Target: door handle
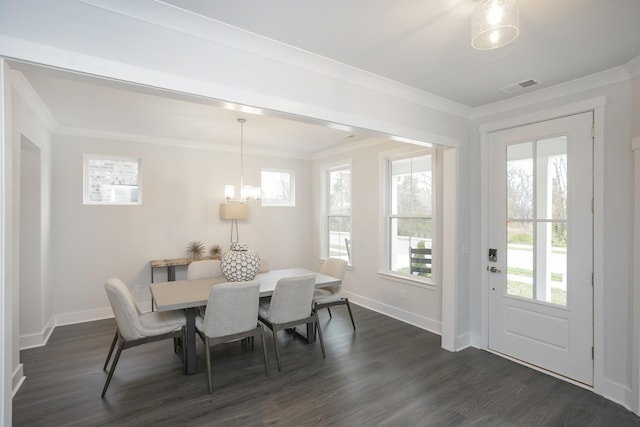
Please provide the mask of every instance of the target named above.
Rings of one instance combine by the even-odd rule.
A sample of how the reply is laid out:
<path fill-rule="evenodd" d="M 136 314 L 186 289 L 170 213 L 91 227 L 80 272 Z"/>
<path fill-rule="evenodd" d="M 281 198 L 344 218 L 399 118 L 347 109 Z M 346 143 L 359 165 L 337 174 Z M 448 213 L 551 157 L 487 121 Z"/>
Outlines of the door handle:
<path fill-rule="evenodd" d="M 487 271 L 489 271 L 493 273 L 500 273 L 501 271 L 501 270 L 494 266 L 491 267 L 487 266 Z"/>

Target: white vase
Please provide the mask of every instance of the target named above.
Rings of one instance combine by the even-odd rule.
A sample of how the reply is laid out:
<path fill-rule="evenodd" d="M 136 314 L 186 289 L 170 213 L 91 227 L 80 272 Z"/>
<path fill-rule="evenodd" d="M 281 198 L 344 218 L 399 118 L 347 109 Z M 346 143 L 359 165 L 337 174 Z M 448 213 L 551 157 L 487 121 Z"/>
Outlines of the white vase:
<path fill-rule="evenodd" d="M 260 267 L 260 256 L 254 251 L 249 249 L 246 244 L 237 243 L 232 245 L 231 249 L 223 254 L 221 261 L 221 269 L 228 282 L 240 282 L 253 280 L 258 272 Z"/>

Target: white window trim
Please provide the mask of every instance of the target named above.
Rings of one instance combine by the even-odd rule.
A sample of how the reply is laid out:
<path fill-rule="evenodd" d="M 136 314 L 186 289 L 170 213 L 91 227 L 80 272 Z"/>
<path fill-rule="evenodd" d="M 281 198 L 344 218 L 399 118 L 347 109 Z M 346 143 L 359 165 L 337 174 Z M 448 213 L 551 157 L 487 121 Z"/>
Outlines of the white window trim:
<path fill-rule="evenodd" d="M 382 243 L 379 256 L 379 267 L 378 275 L 388 280 L 413 285 L 430 289 L 438 289 L 440 281 L 441 252 L 442 225 L 440 221 L 439 210 L 442 202 L 440 150 L 434 148 L 405 151 L 397 150 L 379 153 L 380 165 L 381 214 L 380 229 Z M 435 228 L 432 238 L 432 255 L 435 260 L 431 278 L 401 274 L 390 270 L 389 262 L 390 252 L 390 239 L 389 220 L 391 208 L 389 198 L 390 191 L 389 186 L 389 179 L 391 172 L 391 161 L 399 160 L 431 154 L 432 158 L 433 202 L 432 222 Z"/>
<path fill-rule="evenodd" d="M 321 257 L 322 260 L 326 260 L 329 253 L 328 230 L 328 216 L 329 218 L 328 207 L 329 203 L 328 196 L 328 175 L 330 171 L 342 169 L 349 169 L 351 173 L 350 187 L 351 201 L 350 226 L 352 239 L 353 242 L 353 215 L 353 164 L 351 159 L 344 161 L 340 161 L 326 164 L 322 166 L 322 196 L 323 204 L 321 232 L 322 232 Z M 350 259 L 347 268 L 353 267 L 354 249 L 352 245 L 350 247 Z"/>
<path fill-rule="evenodd" d="M 142 205 L 142 158 L 138 157 L 119 156 L 95 154 L 83 154 L 83 205 L 123 206 L 137 206 Z M 116 160 L 136 162 L 138 163 L 138 179 L 137 183 L 138 191 L 138 197 L 137 202 L 111 202 L 93 201 L 89 200 L 89 184 L 88 161 L 92 159 L 105 160 Z"/>

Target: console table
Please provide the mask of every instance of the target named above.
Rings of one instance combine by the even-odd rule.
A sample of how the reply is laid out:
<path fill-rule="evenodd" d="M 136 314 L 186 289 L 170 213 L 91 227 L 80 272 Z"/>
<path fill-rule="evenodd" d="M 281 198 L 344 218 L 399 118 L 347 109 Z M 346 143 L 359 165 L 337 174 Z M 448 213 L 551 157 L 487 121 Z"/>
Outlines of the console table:
<path fill-rule="evenodd" d="M 151 273 L 151 283 L 154 283 L 154 268 L 167 268 L 167 281 L 175 281 L 175 267 L 180 266 L 187 266 L 195 260 L 191 258 L 176 258 L 174 259 L 168 259 L 152 260 L 150 261 Z M 202 257 L 198 260 L 208 260 L 213 259 L 212 257 Z"/>

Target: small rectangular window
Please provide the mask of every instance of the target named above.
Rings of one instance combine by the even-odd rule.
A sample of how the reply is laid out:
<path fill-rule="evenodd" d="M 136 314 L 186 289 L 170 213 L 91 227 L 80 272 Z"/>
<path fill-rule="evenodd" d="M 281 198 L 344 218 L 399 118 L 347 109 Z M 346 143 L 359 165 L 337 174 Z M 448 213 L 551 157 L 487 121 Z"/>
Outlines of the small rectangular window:
<path fill-rule="evenodd" d="M 101 155 L 85 154 L 84 159 L 84 192 L 83 201 L 85 205 L 141 205 L 141 159 Z"/>
<path fill-rule="evenodd" d="M 267 169 L 263 169 L 261 173 L 261 179 L 262 197 L 261 202 L 262 206 L 295 206 L 295 175 L 293 171 L 285 170 Z"/>

